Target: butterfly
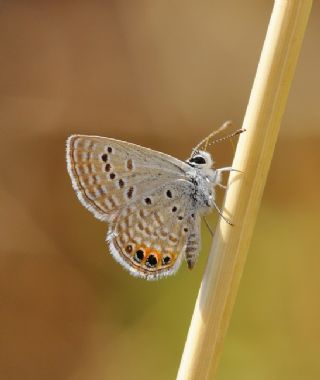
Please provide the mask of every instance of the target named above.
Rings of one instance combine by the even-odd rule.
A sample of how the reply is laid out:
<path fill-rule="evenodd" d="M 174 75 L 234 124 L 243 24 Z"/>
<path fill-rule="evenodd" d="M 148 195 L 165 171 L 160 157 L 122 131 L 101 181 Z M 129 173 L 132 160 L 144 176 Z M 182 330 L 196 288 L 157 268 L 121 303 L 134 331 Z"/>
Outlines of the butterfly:
<path fill-rule="evenodd" d="M 208 141 L 215 134 L 226 128 L 228 121 L 218 130 L 200 142 L 186 161 L 182 161 L 169 155 L 127 142 L 105 137 L 81 135 L 72 135 L 67 139 L 66 148 L 67 168 L 75 191 L 81 203 L 97 218 L 109 224 L 106 240 L 111 254 L 132 275 L 149 280 L 154 280 L 174 274 L 185 258 L 189 269 L 193 268 L 197 260 L 201 246 L 200 235 L 201 217 L 216 209 L 229 225 L 231 222 L 223 216 L 215 201 L 215 188 L 219 186 L 225 188 L 221 183 L 223 172 L 229 172 L 236 169 L 229 167 L 214 169 L 212 156 L 206 150 L 207 146 L 235 135 L 244 130 L 238 130 L 230 135 L 212 142 Z M 199 149 L 204 145 L 205 149 Z"/>

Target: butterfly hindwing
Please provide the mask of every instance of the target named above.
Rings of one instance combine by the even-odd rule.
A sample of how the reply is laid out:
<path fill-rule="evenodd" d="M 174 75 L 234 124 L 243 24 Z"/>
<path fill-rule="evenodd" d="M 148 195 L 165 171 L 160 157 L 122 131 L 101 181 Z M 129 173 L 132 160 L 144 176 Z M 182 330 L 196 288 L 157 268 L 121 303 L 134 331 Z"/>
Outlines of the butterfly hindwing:
<path fill-rule="evenodd" d="M 195 261 L 199 248 L 199 240 L 194 239 L 199 236 L 200 220 L 192 211 L 188 197 L 181 198 L 181 194 L 186 193 L 191 184 L 186 182 L 177 182 L 173 181 L 150 191 L 135 202 L 125 208 L 118 214 L 110 225 L 109 232 L 107 238 L 111 252 L 115 258 L 119 262 L 134 275 L 140 277 L 151 280 L 170 275 L 175 273 L 186 256 L 189 265 L 188 257 Z"/>

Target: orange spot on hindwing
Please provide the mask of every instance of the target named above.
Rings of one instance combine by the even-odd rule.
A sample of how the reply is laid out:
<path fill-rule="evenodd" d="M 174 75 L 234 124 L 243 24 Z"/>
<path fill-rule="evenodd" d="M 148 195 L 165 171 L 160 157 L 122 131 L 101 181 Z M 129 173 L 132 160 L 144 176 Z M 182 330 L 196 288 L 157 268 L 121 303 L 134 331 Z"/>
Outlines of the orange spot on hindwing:
<path fill-rule="evenodd" d="M 126 253 L 130 256 L 132 261 L 137 265 L 144 267 L 149 270 L 159 270 L 159 269 L 172 266 L 176 260 L 177 254 L 172 252 L 168 253 L 163 253 L 151 247 L 148 247 L 142 244 L 134 246 L 134 249 L 126 249 Z"/>

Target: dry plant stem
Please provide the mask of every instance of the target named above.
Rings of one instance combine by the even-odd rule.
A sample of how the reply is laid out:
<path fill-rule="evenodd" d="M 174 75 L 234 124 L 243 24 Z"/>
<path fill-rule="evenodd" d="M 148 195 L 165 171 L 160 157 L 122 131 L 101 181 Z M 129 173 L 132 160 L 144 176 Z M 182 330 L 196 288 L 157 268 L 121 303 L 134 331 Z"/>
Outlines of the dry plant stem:
<path fill-rule="evenodd" d="M 236 226 L 231 227 L 220 218 L 216 231 L 207 265 L 195 307 L 177 378 L 179 380 L 198 380 L 213 379 L 215 374 L 224 339 L 229 322 L 253 231 L 265 183 L 292 79 L 312 4 L 312 0 L 279 0 L 275 2 L 244 121 L 243 126 L 247 131 L 240 136 L 234 160 L 233 166 L 244 173 L 231 174 L 229 182 L 230 186 L 225 199 L 224 211 Z"/>

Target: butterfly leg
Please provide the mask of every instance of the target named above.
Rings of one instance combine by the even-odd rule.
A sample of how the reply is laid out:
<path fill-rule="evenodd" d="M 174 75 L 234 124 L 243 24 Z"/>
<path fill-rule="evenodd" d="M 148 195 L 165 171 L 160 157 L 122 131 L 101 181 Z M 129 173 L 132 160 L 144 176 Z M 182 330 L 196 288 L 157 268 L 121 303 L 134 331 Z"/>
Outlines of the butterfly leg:
<path fill-rule="evenodd" d="M 222 177 L 222 173 L 227 172 L 235 171 L 236 172 L 243 173 L 242 171 L 235 169 L 231 167 L 223 167 L 225 168 L 216 169 L 217 176 L 216 177 L 216 185 L 225 190 L 229 189 L 227 188 L 229 187 L 222 184 L 221 183 Z"/>
<path fill-rule="evenodd" d="M 224 185 L 220 184 L 222 183 L 217 183 L 217 186 L 225 190 L 229 189 L 228 188 L 228 186 Z"/>
<path fill-rule="evenodd" d="M 207 220 L 205 216 L 204 215 L 203 219 L 206 225 L 206 226 L 208 229 L 211 235 L 212 238 L 214 234 L 213 230 Z"/>
<path fill-rule="evenodd" d="M 237 169 L 235 169 L 231 167 L 223 167 L 225 168 L 216 169 L 216 170 L 218 173 L 229 172 L 233 171 L 243 173 L 243 172 Z"/>
<path fill-rule="evenodd" d="M 223 219 L 223 220 L 231 226 L 234 226 L 234 224 L 228 219 L 224 216 L 222 212 L 219 208 L 215 202 L 213 202 L 215 208 L 219 214 Z"/>

